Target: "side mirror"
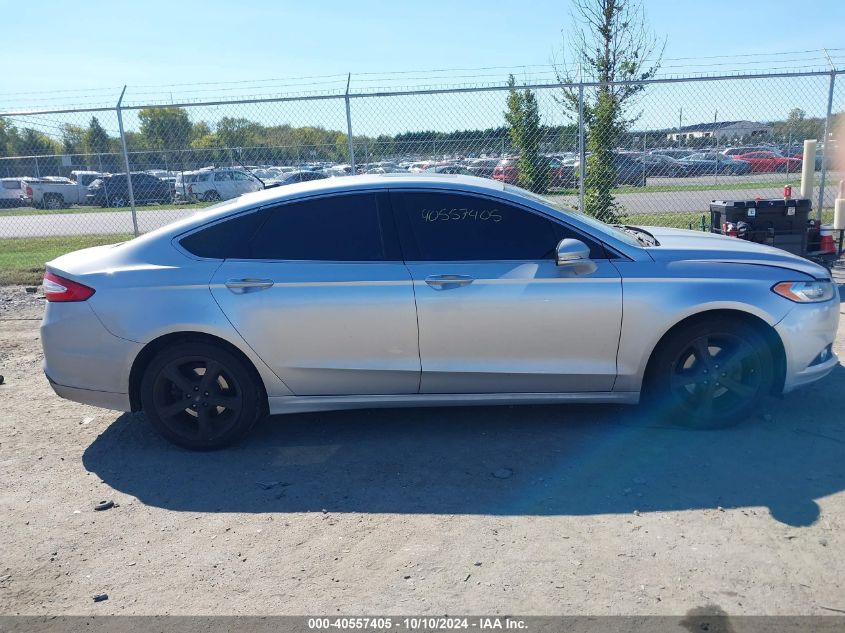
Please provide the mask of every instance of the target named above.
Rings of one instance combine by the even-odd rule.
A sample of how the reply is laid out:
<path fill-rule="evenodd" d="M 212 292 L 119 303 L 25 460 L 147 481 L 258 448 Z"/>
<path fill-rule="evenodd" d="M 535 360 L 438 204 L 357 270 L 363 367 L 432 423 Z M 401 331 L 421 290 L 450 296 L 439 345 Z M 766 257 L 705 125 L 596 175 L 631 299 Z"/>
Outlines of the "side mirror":
<path fill-rule="evenodd" d="M 558 267 L 571 270 L 576 274 L 590 274 L 596 270 L 596 264 L 590 260 L 590 251 L 588 246 L 581 241 L 576 239 L 567 238 L 560 241 L 557 246 L 556 253 L 556 262 Z"/>

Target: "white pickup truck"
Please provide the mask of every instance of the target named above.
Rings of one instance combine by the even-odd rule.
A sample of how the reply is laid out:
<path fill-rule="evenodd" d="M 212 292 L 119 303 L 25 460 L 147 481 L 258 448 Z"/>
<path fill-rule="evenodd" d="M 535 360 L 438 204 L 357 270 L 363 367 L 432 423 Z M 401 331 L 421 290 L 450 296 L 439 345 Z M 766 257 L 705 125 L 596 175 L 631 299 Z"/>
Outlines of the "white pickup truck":
<path fill-rule="evenodd" d="M 88 184 L 105 175 L 98 172 L 82 171 L 75 171 L 70 174 L 74 179 L 59 177 L 46 177 L 27 180 L 25 190 L 24 203 L 37 208 L 52 209 L 58 209 L 68 207 L 74 204 L 81 205 L 87 204 Z"/>

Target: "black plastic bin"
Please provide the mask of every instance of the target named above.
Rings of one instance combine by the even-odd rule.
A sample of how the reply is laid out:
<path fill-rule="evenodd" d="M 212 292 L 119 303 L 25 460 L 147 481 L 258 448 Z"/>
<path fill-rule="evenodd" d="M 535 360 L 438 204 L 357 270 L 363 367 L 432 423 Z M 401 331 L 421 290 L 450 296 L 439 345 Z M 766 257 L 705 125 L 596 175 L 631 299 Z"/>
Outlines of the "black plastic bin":
<path fill-rule="evenodd" d="M 812 202 L 808 199 L 780 199 L 762 199 L 727 201 L 712 201 L 710 205 L 711 221 L 711 232 L 733 236 L 782 249 L 795 254 L 803 256 L 806 252 L 808 219 Z"/>

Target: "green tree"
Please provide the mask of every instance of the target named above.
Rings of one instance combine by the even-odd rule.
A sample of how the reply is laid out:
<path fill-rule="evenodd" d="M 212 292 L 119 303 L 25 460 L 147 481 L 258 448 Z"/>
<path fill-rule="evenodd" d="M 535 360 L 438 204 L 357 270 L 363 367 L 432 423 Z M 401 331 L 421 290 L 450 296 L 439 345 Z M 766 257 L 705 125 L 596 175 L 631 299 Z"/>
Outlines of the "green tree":
<path fill-rule="evenodd" d="M 154 108 L 150 107 L 141 109 L 138 114 L 140 125 L 140 132 L 145 148 L 153 150 L 181 150 L 190 147 L 193 131 L 193 127 L 187 112 L 183 108 L 171 107 Z"/>
<path fill-rule="evenodd" d="M 97 117 L 92 117 L 84 136 L 83 146 L 87 153 L 96 154 L 106 154 L 112 152 L 111 139 L 106 131 L 100 123 Z"/>
<path fill-rule="evenodd" d="M 558 79 L 564 83 L 573 83 L 578 80 L 600 82 L 600 86 L 584 98 L 584 118 L 591 155 L 587 162 L 585 178 L 585 212 L 607 222 L 619 222 L 625 210 L 613 198 L 612 190 L 616 183 L 613 150 L 617 147 L 620 136 L 639 116 L 627 116 L 627 111 L 647 85 L 642 83 L 627 83 L 652 79 L 660 65 L 665 43 L 654 36 L 648 27 L 640 0 L 573 0 L 573 20 L 574 28 L 569 46 L 563 52 L 564 58 L 574 58 L 577 62 L 571 67 L 580 69 L 577 76 L 564 64 L 564 70 L 558 69 Z M 576 118 L 579 108 L 579 93 L 572 88 L 563 90 L 561 102 Z"/>
<path fill-rule="evenodd" d="M 14 125 L 5 119 L 0 118 L 0 157 L 14 156 L 18 155 L 18 148 L 20 143 L 20 139 L 18 131 Z"/>
<path fill-rule="evenodd" d="M 523 187 L 535 192 L 544 192 L 547 184 L 547 170 L 540 152 L 540 146 L 542 134 L 538 103 L 533 92 L 527 89 L 521 91 L 516 88 L 514 77 L 510 75 L 508 82 L 509 90 L 507 101 L 507 109 L 504 114 L 512 146 L 519 152 L 517 164 L 518 182 Z"/>
<path fill-rule="evenodd" d="M 259 140 L 262 135 L 263 127 L 259 124 L 244 118 L 223 117 L 217 124 L 216 135 L 222 147 L 233 148 L 248 147 L 259 144 Z"/>
<path fill-rule="evenodd" d="M 62 128 L 62 149 L 65 154 L 77 154 L 84 153 L 85 128 L 81 126 L 70 124 L 65 124 Z"/>
<path fill-rule="evenodd" d="M 24 156 L 51 155 L 55 155 L 61 153 L 61 144 L 40 131 L 30 128 L 24 128 L 20 136 L 20 141 L 19 154 Z"/>

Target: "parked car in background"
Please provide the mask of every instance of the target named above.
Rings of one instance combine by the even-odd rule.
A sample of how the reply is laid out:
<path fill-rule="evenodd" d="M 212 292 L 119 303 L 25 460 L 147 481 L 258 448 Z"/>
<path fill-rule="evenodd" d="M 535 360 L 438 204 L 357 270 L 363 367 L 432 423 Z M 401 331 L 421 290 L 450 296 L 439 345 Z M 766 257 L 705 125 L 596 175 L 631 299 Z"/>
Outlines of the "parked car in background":
<path fill-rule="evenodd" d="M 695 150 L 687 149 L 683 149 L 667 148 L 665 149 L 658 149 L 652 150 L 648 153 L 655 155 L 660 155 L 667 156 L 672 158 L 679 159 L 694 153 Z"/>
<path fill-rule="evenodd" d="M 472 159 L 466 162 L 466 167 L 475 176 L 487 178 L 492 178 L 495 167 L 499 164 L 499 159 L 495 158 L 480 158 L 478 159 Z"/>
<path fill-rule="evenodd" d="M 204 201 L 217 201 L 231 199 L 247 193 L 257 191 L 264 188 L 260 180 L 243 169 L 233 168 L 214 168 L 197 171 L 193 180 L 187 187 L 189 198 Z M 176 188 L 178 194 L 179 188 L 177 180 Z"/>
<path fill-rule="evenodd" d="M 752 172 L 752 165 L 747 161 L 737 159 L 719 152 L 703 152 L 693 154 L 677 161 L 684 166 L 690 176 L 722 174 L 727 175 L 744 175 Z"/>
<path fill-rule="evenodd" d="M 683 177 L 688 175 L 686 166 L 673 157 L 661 154 L 643 153 L 636 155 L 635 160 L 645 165 L 646 173 L 646 177 Z"/>
<path fill-rule="evenodd" d="M 72 172 L 73 176 L 81 177 L 79 181 L 63 177 L 45 177 L 28 180 L 25 186 L 24 195 L 25 204 L 38 208 L 47 209 L 56 209 L 65 208 L 75 204 L 80 205 L 87 204 L 88 185 L 99 177 L 104 175 L 96 172 Z"/>
<path fill-rule="evenodd" d="M 472 176 L 476 175 L 472 171 L 461 165 L 441 165 L 437 166 L 431 167 L 421 173 L 455 174 Z"/>
<path fill-rule="evenodd" d="M 801 171 L 802 167 L 802 160 L 783 156 L 771 151 L 755 151 L 736 155 L 732 155 L 733 158 L 750 163 L 752 173 L 764 173 L 783 172 L 796 173 Z"/>
<path fill-rule="evenodd" d="M 296 171 L 282 175 L 278 180 L 266 187 L 267 188 L 290 185 L 291 184 L 325 179 L 330 178 L 324 172 L 302 170 L 300 171 Z"/>
<path fill-rule="evenodd" d="M 774 151 L 772 147 L 760 145 L 754 146 L 741 146 L 724 148 L 721 153 L 726 155 L 735 157 L 746 153 L 762 151 Z"/>
<path fill-rule="evenodd" d="M 93 206 L 110 207 L 124 207 L 130 205 L 130 195 L 128 181 L 126 174 L 113 174 L 97 179 L 88 186 L 87 203 Z M 159 178 L 143 172 L 132 173 L 132 192 L 136 204 L 148 204 L 155 203 L 162 204 L 172 201 L 170 185 Z"/>
<path fill-rule="evenodd" d="M 2 178 L 0 181 L 0 208 L 5 208 L 18 207 L 24 204 L 25 191 L 24 178 Z"/>
<path fill-rule="evenodd" d="M 71 180 L 85 187 L 91 184 L 95 180 L 103 177 L 108 172 L 103 172 L 87 170 L 75 170 L 71 172 Z"/>
<path fill-rule="evenodd" d="M 833 346 L 840 317 L 839 291 L 825 268 L 785 251 L 721 235 L 668 228 L 607 225 L 529 192 L 477 177 L 400 175 L 331 179 L 251 194 L 122 244 L 84 249 L 47 262 L 43 285 L 47 305 L 40 332 L 46 377 L 59 397 L 121 411 L 139 411 L 167 440 L 191 449 L 213 449 L 238 441 L 265 415 L 349 408 L 574 402 L 651 403 L 650 417 L 694 428 L 723 427 L 748 417 L 768 394 L 783 394 L 823 378 L 839 365 Z"/>
<path fill-rule="evenodd" d="M 574 165 L 564 164 L 559 158 L 552 156 L 543 156 L 546 172 L 546 182 L 548 187 L 569 187 L 574 185 L 576 180 Z M 518 167 L 518 158 L 506 158 L 499 161 L 492 173 L 492 178 L 507 184 L 518 184 L 519 180 Z"/>
<path fill-rule="evenodd" d="M 647 174 L 643 169 L 643 164 L 636 157 L 618 152 L 614 154 L 614 166 L 616 173 L 616 186 L 625 185 L 639 187 L 646 187 L 647 178 Z"/>

